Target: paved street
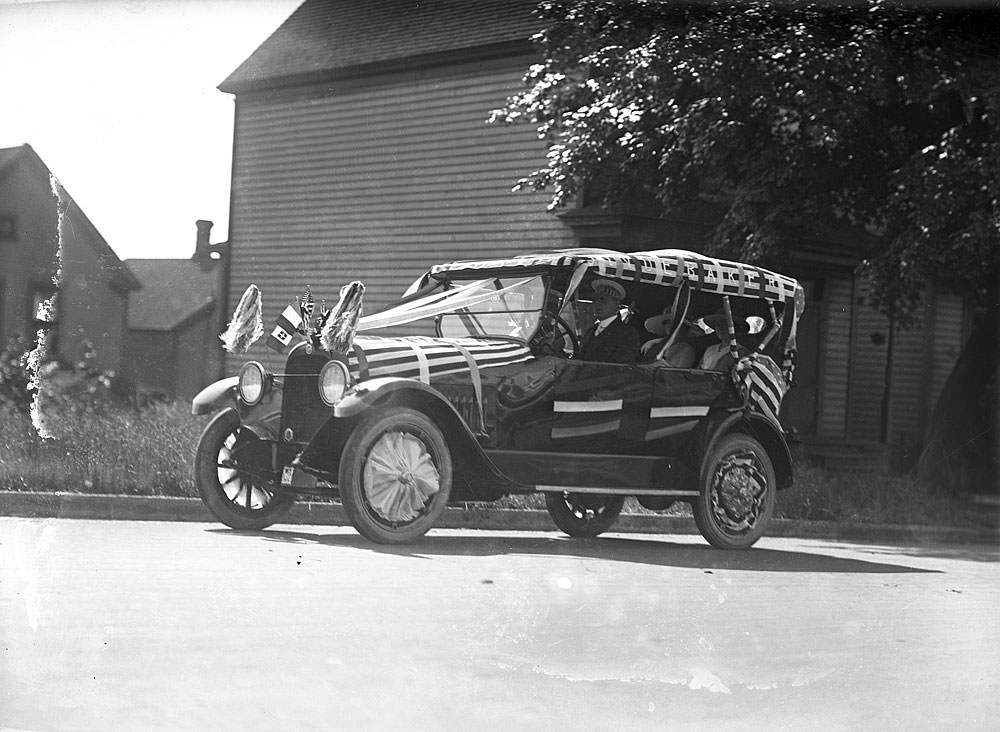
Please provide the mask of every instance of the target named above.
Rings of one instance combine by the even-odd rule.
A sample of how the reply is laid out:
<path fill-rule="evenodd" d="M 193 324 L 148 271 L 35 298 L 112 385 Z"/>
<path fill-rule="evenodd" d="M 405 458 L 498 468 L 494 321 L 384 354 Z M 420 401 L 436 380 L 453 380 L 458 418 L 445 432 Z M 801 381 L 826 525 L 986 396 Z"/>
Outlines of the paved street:
<path fill-rule="evenodd" d="M 286 526 L 258 533 L 238 533 L 212 524 L 0 518 L 0 729 L 13 730 L 543 730 L 881 730 L 1000 729 L 1000 551 L 984 546 L 877 546 L 767 538 L 747 553 L 713 551 L 697 536 L 614 535 L 593 541 L 569 540 L 556 533 L 437 531 L 410 548 L 371 545 L 346 528 Z"/>

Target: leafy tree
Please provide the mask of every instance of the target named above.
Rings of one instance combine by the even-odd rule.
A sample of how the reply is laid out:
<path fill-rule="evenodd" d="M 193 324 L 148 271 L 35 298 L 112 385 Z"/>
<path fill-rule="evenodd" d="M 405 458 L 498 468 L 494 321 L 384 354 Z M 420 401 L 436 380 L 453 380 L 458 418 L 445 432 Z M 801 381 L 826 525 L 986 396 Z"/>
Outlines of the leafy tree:
<path fill-rule="evenodd" d="M 941 402 L 969 406 L 996 377 L 997 305 L 1000 238 L 1000 12 L 989 6 L 958 8 L 871 1 L 843 5 L 783 3 L 683 3 L 648 0 L 548 0 L 537 8 L 546 28 L 536 37 L 544 60 L 527 71 L 524 89 L 493 114 L 493 121 L 532 123 L 548 145 L 547 166 L 526 176 L 518 185 L 552 191 L 551 207 L 558 208 L 589 187 L 603 190 L 607 206 L 648 200 L 667 216 L 699 201 L 711 201 L 723 211 L 708 244 L 715 253 L 751 260 L 777 258 L 806 231 L 848 224 L 870 234 L 865 268 L 874 280 L 874 304 L 904 326 L 916 309 L 930 277 L 945 275 L 970 292 L 985 309 L 972 340 L 981 350 L 963 353 L 959 364 L 976 363 L 976 383 L 949 383 Z M 928 440 L 939 452 L 921 462 L 936 469 L 974 430 L 990 436 L 993 419 L 955 431 L 962 409 L 942 410 L 934 420 L 939 429 Z M 931 470 L 937 480 L 956 477 Z"/>

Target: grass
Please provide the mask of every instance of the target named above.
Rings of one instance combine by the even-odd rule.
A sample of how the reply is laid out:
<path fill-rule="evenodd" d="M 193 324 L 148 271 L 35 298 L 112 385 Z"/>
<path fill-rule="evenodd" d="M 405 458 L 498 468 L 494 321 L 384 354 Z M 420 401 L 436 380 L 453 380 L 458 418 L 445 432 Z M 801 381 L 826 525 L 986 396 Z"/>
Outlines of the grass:
<path fill-rule="evenodd" d="M 194 451 L 201 431 L 210 417 L 193 417 L 186 404 L 158 404 L 139 410 L 119 407 L 83 408 L 65 400 L 46 412 L 55 439 L 40 439 L 26 415 L 11 408 L 0 408 L 0 491 L 64 491 L 81 493 L 197 497 L 192 475 Z M 987 509 L 923 485 L 908 477 L 866 473 L 836 473 L 804 463 L 797 466 L 795 486 L 778 494 L 776 517 L 802 520 L 923 525 L 998 526 L 996 508 Z M 491 504 L 472 505 L 505 509 L 544 509 L 543 495 L 511 495 Z M 629 497 L 624 510 L 635 513 L 652 513 Z M 667 515 L 691 515 L 688 505 L 676 504 L 667 511 Z"/>
<path fill-rule="evenodd" d="M 977 506 L 967 497 L 957 497 L 942 489 L 928 485 L 908 475 L 892 475 L 875 472 L 834 472 L 808 464 L 798 464 L 795 471 L 795 484 L 789 489 L 778 493 L 776 517 L 802 520 L 972 527 L 1000 527 L 1000 517 L 995 507 Z"/>
<path fill-rule="evenodd" d="M 139 410 L 110 407 L 100 411 L 77 409 L 62 404 L 47 412 L 46 426 L 53 432 L 54 439 L 40 439 L 27 415 L 10 408 L 0 409 L 0 491 L 62 491 L 103 494 L 174 496 L 197 496 L 192 475 L 194 449 L 207 418 L 190 415 L 189 406 L 176 404 L 159 404 Z"/>

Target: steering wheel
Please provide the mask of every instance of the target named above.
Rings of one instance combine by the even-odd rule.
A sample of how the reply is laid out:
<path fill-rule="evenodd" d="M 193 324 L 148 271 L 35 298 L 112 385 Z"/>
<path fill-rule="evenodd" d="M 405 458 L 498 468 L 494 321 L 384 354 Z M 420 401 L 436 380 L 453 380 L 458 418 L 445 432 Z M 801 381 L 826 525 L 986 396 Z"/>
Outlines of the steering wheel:
<path fill-rule="evenodd" d="M 572 346 L 572 350 L 568 355 L 571 359 L 580 349 L 579 341 L 573 330 L 567 322 L 560 315 L 554 315 L 554 321 L 556 326 L 555 330 L 557 335 L 561 333 L 569 337 Z M 562 340 L 565 344 L 565 339 Z"/>

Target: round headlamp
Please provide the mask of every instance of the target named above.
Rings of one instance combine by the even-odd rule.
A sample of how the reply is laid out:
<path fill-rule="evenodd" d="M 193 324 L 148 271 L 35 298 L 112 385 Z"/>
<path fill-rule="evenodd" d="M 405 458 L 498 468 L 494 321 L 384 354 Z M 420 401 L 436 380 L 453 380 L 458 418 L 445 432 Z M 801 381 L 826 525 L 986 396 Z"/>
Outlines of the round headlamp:
<path fill-rule="evenodd" d="M 343 396 L 347 389 L 350 382 L 350 376 L 347 366 L 339 360 L 331 360 L 324 365 L 319 374 L 318 388 L 321 399 L 327 406 L 334 406 Z"/>
<path fill-rule="evenodd" d="M 239 371 L 238 392 L 241 400 L 250 407 L 256 404 L 262 399 L 265 391 L 266 375 L 263 366 L 258 362 L 252 361 L 244 364 Z"/>

